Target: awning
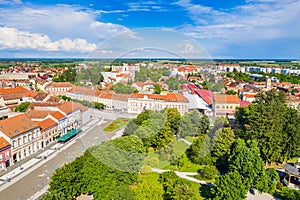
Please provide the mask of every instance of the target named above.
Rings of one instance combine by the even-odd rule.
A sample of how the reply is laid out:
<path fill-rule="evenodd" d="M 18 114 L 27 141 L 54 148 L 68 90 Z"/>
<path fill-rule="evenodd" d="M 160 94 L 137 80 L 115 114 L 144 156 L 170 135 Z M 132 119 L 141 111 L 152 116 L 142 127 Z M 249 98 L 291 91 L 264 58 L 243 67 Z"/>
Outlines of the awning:
<path fill-rule="evenodd" d="M 74 129 L 70 131 L 66 134 L 58 138 L 55 139 L 58 141 L 64 142 L 66 141 L 73 137 L 82 131 L 79 127 L 78 129 Z"/>

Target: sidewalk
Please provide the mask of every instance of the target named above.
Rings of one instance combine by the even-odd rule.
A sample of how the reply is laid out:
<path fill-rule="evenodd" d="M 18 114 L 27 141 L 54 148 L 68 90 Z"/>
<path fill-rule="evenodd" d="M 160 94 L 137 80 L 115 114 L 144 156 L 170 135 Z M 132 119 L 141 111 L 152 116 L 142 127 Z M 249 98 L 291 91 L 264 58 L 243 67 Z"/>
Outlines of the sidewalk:
<path fill-rule="evenodd" d="M 1 191 L 6 188 L 4 186 L 8 183 L 13 184 L 11 183 L 17 181 L 16 178 L 21 178 L 20 175 L 24 175 L 29 174 L 32 170 L 33 172 L 34 168 L 38 167 L 41 162 L 44 161 L 46 162 L 49 157 L 50 160 L 52 156 L 55 156 L 54 153 L 59 152 L 64 149 L 73 144 L 74 140 L 71 139 L 70 141 L 64 144 L 60 143 L 58 143 L 54 144 L 51 148 L 46 150 L 28 161 L 24 163 L 19 167 L 12 170 L 8 172 L 1 176 L 0 177 L 0 191 Z M 81 127 L 81 128 L 83 132 L 78 135 L 81 136 L 87 133 L 85 132 L 95 125 L 99 123 L 103 122 L 103 118 L 100 122 L 99 119 L 92 119 L 91 121 Z"/>

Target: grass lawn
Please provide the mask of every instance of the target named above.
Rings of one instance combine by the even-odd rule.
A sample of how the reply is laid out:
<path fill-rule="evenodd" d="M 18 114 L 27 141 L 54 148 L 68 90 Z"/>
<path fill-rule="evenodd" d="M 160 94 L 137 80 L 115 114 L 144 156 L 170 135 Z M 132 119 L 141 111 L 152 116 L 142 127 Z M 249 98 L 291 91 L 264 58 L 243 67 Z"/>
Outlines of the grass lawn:
<path fill-rule="evenodd" d="M 106 127 L 102 130 L 104 131 L 107 132 L 112 132 L 120 128 L 125 125 L 129 122 L 129 119 L 125 118 L 118 118 L 112 122 Z"/>
<path fill-rule="evenodd" d="M 187 136 L 183 139 L 185 139 L 190 142 L 192 143 L 196 138 L 196 137 Z"/>
<path fill-rule="evenodd" d="M 139 174 L 138 177 L 138 181 L 145 182 L 157 182 L 159 177 L 159 173 L 152 172 L 151 174 L 144 174 L 146 175 Z"/>

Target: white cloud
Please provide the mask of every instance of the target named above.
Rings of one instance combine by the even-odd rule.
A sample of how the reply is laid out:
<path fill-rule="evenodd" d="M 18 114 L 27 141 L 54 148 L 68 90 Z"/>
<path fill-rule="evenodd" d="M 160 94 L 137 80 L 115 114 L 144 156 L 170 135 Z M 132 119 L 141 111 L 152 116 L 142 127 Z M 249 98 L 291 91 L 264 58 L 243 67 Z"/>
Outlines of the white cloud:
<path fill-rule="evenodd" d="M 86 9 L 80 7 L 65 5 L 56 5 L 54 6 L 32 7 L 6 8 L 1 10 L 0 15 L 0 25 L 8 27 L 16 28 L 23 31 L 27 31 L 35 33 L 45 34 L 55 40 L 59 40 L 63 36 L 73 40 L 77 38 L 83 38 L 91 42 L 97 43 L 110 36 L 113 34 L 128 30 L 126 27 L 116 24 L 102 22 L 97 20 L 99 16 L 99 11 L 84 10 Z"/>
<path fill-rule="evenodd" d="M 27 49 L 47 51 L 59 51 L 88 52 L 92 52 L 98 47 L 94 44 L 89 43 L 83 39 L 76 39 L 72 40 L 68 38 L 64 38 L 56 41 L 53 41 L 46 35 L 36 33 L 32 33 L 25 31 L 20 31 L 16 28 L 0 27 L 0 49 Z"/>
<path fill-rule="evenodd" d="M 20 0 L 0 0 L 0 5 L 17 5 L 22 4 L 22 1 Z"/>
<path fill-rule="evenodd" d="M 235 42 L 256 41 L 278 39 L 282 38 L 299 37 L 300 33 L 299 23 L 298 19 L 300 18 L 300 0 L 273 1 L 275 0 L 250 0 L 255 1 L 255 5 L 251 3 L 238 6 L 234 8 L 222 11 L 211 8 L 193 4 L 188 0 L 182 0 L 176 3 L 182 6 L 190 13 L 191 20 L 192 18 L 196 25 L 186 25 L 178 29 L 187 32 L 188 35 L 198 38 L 217 39 L 221 39 L 225 42 Z"/>

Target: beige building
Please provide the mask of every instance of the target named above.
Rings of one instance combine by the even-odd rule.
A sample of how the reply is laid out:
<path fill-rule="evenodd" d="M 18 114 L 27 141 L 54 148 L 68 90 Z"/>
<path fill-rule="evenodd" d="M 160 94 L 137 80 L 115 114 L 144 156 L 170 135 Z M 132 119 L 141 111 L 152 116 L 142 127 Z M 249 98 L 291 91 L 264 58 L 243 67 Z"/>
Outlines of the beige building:
<path fill-rule="evenodd" d="M 51 95 L 54 96 L 62 95 L 66 95 L 67 91 L 68 91 L 74 87 L 74 85 L 70 83 L 66 82 L 53 82 L 49 84 L 45 87 L 45 91 Z"/>
<path fill-rule="evenodd" d="M 55 137 L 58 133 L 58 123 L 56 122 L 50 118 L 49 118 L 47 119 L 46 119 L 37 123 L 40 127 L 42 143 L 41 142 L 41 147 L 43 148 L 47 146 L 53 142 L 54 142 L 54 135 Z"/>
<path fill-rule="evenodd" d="M 214 113 L 216 117 L 220 116 L 224 116 L 233 117 L 237 107 L 240 107 L 240 101 L 237 95 L 229 95 L 215 94 L 214 97 L 214 104 L 213 102 Z"/>
<path fill-rule="evenodd" d="M 8 142 L 12 144 L 12 153 L 14 162 L 19 161 L 29 156 L 42 148 L 42 139 L 39 125 L 31 120 L 26 114 L 23 114 L 10 118 L 0 121 L 0 136 L 4 137 Z"/>
<path fill-rule="evenodd" d="M 181 94 L 176 94 L 172 93 L 172 94 L 163 95 L 153 94 L 132 94 L 128 100 L 128 113 L 139 113 L 143 111 L 148 109 L 151 110 L 161 110 L 165 108 L 177 108 L 180 113 L 183 114 L 188 111 L 188 100 Z"/>

